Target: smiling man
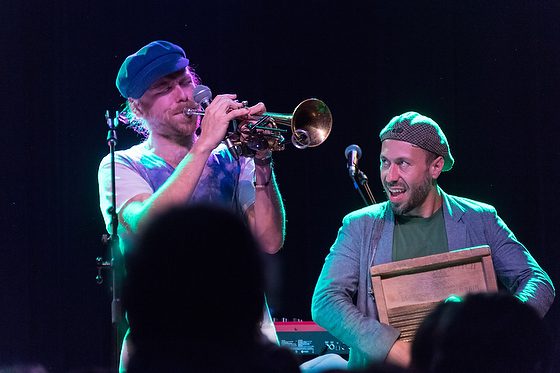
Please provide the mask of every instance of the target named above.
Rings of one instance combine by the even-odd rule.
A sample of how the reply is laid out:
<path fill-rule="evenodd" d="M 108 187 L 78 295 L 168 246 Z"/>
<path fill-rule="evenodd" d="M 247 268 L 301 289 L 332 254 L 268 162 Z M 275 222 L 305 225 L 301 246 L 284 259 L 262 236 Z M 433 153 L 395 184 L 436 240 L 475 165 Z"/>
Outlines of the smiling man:
<path fill-rule="evenodd" d="M 551 306 L 555 295 L 554 287 L 549 277 L 496 213 L 495 208 L 487 204 L 447 194 L 439 187 L 437 180 L 441 173 L 450 170 L 454 163 L 447 140 L 439 125 L 431 119 L 416 112 L 407 112 L 393 118 L 381 131 L 380 176 L 388 200 L 353 212 L 346 216 L 327 257 L 315 288 L 312 303 L 312 315 L 314 320 L 350 347 L 349 369 L 363 367 L 371 363 L 383 361 L 403 366 L 410 364 L 410 347 L 407 342 L 397 341 L 400 332 L 391 326 L 379 322 L 376 307 L 371 288 L 370 267 L 374 265 L 483 245 L 490 247 L 495 270 L 500 286 L 531 306 L 543 317 Z"/>

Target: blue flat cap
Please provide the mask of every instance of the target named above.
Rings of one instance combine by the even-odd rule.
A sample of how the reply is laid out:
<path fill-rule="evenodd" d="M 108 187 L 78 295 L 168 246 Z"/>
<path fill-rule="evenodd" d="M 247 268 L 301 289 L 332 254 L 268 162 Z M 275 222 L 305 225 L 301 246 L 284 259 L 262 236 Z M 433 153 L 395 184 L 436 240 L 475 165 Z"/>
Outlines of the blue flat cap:
<path fill-rule="evenodd" d="M 116 81 L 116 86 L 123 97 L 128 98 L 140 98 L 153 83 L 159 79 L 167 75 L 183 69 L 189 65 L 189 61 L 186 57 L 184 50 L 179 46 L 167 41 L 159 40 L 150 43 L 143 47 L 135 53 L 127 57 L 121 66 L 118 73 Z"/>

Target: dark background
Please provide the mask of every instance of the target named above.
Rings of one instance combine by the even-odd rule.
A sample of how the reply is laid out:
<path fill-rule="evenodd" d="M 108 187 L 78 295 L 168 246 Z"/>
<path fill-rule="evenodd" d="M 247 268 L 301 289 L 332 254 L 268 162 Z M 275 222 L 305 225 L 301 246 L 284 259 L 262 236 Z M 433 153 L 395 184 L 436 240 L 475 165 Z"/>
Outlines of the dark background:
<path fill-rule="evenodd" d="M 166 39 L 182 45 L 203 82 L 216 93 L 234 92 L 252 104 L 263 100 L 269 111 L 290 113 L 301 100 L 316 96 L 326 102 L 335 117 L 331 136 L 319 147 L 303 150 L 291 148 L 275 154 L 277 176 L 287 209 L 287 236 L 284 250 L 272 258 L 270 302 L 275 317 L 310 319 L 310 300 L 317 276 L 344 214 L 364 205 L 346 173 L 344 149 L 353 142 L 364 150 L 359 167 L 368 175 L 375 199 L 384 200 L 378 177 L 379 131 L 393 116 L 413 109 L 434 118 L 445 130 L 457 165 L 439 179 L 445 191 L 491 203 L 558 285 L 560 278 L 557 219 L 560 153 L 557 108 L 560 102 L 560 4 L 556 1 L 270 1 L 146 2 L 110 1 L 58 1 L 48 2 L 8 0 L 2 3 L 1 18 L 2 165 L 0 363 L 40 362 L 53 372 L 66 372 L 83 367 L 109 367 L 111 363 L 110 295 L 106 286 L 95 285 L 95 258 L 106 251 L 100 240 L 104 227 L 99 209 L 96 174 L 99 161 L 107 152 L 105 110 L 116 111 L 123 101 L 113 83 L 122 60 L 151 40 Z M 120 127 L 118 149 L 125 148 L 140 140 L 132 131 Z M 560 322 L 557 301 L 545 319 L 556 337 Z M 217 346 L 227 342 L 226 336 L 216 336 Z M 235 324 L 224 311 L 225 324 Z"/>

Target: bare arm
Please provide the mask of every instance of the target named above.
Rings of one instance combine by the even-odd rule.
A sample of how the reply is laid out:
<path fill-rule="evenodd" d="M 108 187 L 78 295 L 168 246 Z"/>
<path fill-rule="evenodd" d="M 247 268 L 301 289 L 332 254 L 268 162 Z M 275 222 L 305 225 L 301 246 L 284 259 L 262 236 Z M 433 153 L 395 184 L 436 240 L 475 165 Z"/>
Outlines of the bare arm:
<path fill-rule="evenodd" d="M 258 159 L 255 165 L 255 203 L 248 209 L 247 214 L 250 228 L 260 244 L 263 251 L 268 253 L 273 254 L 279 251 L 284 243 L 285 227 L 285 212 L 278 186 L 276 182 L 273 170 L 271 165 L 258 165 Z"/>
<path fill-rule="evenodd" d="M 186 202 L 190 199 L 211 151 L 205 148 L 199 147 L 195 144 L 191 150 L 179 164 L 169 179 L 153 194 L 139 194 L 129 200 L 120 211 L 119 217 L 123 225 L 131 232 L 136 232 L 139 228 L 153 217 L 171 206 Z"/>
<path fill-rule="evenodd" d="M 251 231 L 256 238 L 264 252 L 271 254 L 278 252 L 282 247 L 284 243 L 285 231 L 285 211 L 280 192 L 276 181 L 272 163 L 272 151 L 268 150 L 257 151 L 254 159 L 255 163 L 255 202 L 246 212 L 247 217 Z M 263 114 L 266 109 L 264 104 L 260 103 L 250 108 L 249 116 Z"/>
<path fill-rule="evenodd" d="M 173 173 L 165 183 L 154 194 L 140 194 L 130 199 L 123 207 L 120 212 L 119 217 L 123 225 L 130 231 L 134 232 L 153 217 L 170 207 L 190 200 L 205 166 L 206 162 L 212 151 L 223 139 L 229 123 L 234 118 L 249 114 L 250 108 L 242 108 L 242 104 L 234 102 L 235 95 L 218 95 L 206 109 L 204 118 L 201 125 L 202 129 L 201 135 L 186 155 L 178 165 Z"/>

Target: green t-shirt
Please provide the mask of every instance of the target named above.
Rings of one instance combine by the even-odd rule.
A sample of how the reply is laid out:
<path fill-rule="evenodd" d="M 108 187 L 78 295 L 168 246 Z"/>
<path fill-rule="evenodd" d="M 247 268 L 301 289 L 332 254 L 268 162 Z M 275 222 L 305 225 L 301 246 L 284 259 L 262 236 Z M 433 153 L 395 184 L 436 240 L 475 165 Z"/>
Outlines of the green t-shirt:
<path fill-rule="evenodd" d="M 431 217 L 425 218 L 420 217 L 398 216 L 396 218 L 393 239 L 392 256 L 395 261 L 441 253 L 448 252 L 448 245 L 442 208 L 439 208 Z"/>

